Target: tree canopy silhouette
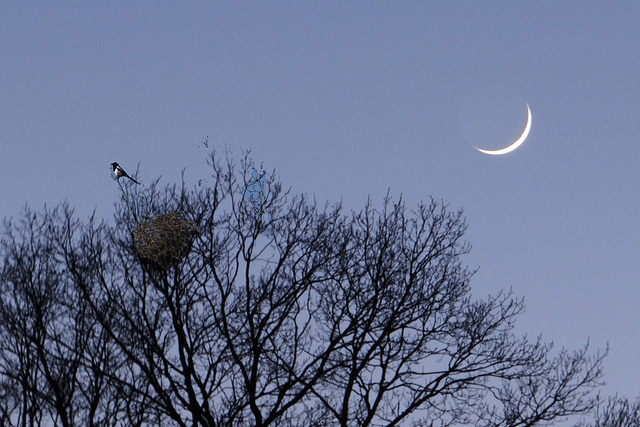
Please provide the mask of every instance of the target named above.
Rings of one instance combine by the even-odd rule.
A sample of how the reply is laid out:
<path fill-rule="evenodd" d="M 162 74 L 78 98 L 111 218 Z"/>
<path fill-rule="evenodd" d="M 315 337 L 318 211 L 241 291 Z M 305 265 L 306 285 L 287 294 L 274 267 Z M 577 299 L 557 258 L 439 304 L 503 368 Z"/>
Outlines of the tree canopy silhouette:
<path fill-rule="evenodd" d="M 594 410 L 593 419 L 590 423 L 584 420 L 577 427 L 636 427 L 640 425 L 640 397 L 631 402 L 628 398 L 615 395 L 599 401 Z"/>
<path fill-rule="evenodd" d="M 360 212 L 344 213 L 341 205 L 320 208 L 306 197 L 285 192 L 273 173 L 264 177 L 259 211 L 243 195 L 251 179 L 250 165 L 244 161 L 239 169 L 228 159 L 221 161 L 211 155 L 212 187 L 159 187 L 157 182 L 144 191 L 145 213 L 135 213 L 135 199 L 118 203 L 114 221 L 79 220 L 67 204 L 37 212 L 27 209 L 20 220 L 7 220 L 0 248 L 0 422 L 4 425 L 114 426 L 339 426 L 424 425 L 531 426 L 587 411 L 594 405 L 594 388 L 599 385 L 603 354 L 588 352 L 588 344 L 576 351 L 556 350 L 542 340 L 515 336 L 513 325 L 524 304 L 509 291 L 479 299 L 470 295 L 472 272 L 461 263 L 470 246 L 462 239 L 466 228 L 463 214 L 434 199 L 413 209 L 387 196 L 378 208 L 370 200 Z"/>

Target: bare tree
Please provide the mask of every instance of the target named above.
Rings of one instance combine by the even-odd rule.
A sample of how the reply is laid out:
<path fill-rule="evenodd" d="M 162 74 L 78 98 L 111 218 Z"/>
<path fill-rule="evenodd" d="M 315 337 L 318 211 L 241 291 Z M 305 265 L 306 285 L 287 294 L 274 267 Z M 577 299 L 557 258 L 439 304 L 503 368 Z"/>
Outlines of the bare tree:
<path fill-rule="evenodd" d="M 66 205 L 39 216 L 28 210 L 22 223 L 7 222 L 0 252 L 2 259 L 0 319 L 0 420 L 7 425 L 309 426 L 445 425 L 532 426 L 586 412 L 593 407 L 604 355 L 588 352 L 588 345 L 576 352 L 558 351 L 540 340 L 514 336 L 513 325 L 524 304 L 507 291 L 481 299 L 471 296 L 471 272 L 461 263 L 470 246 L 462 239 L 466 229 L 463 214 L 434 199 L 410 211 L 401 199 L 394 203 L 388 195 L 378 209 L 370 200 L 362 211 L 345 214 L 340 206 L 320 208 L 303 196 L 290 196 L 272 175 L 260 175 L 260 197 L 243 197 L 252 181 L 251 163 L 243 162 L 239 172 L 230 160 L 220 163 L 212 155 L 213 186 L 194 190 L 172 187 L 160 190 L 155 182 L 142 195 L 128 194 L 116 211 L 115 223 L 77 220 Z"/>
<path fill-rule="evenodd" d="M 105 349 L 106 343 L 101 336 L 102 331 L 89 310 L 89 306 L 75 287 L 66 267 L 65 255 L 74 239 L 73 233 L 81 227 L 79 221 L 73 219 L 73 213 L 66 204 L 54 209 L 45 209 L 41 215 L 27 209 L 20 225 L 5 221 L 5 236 L 2 240 L 3 261 L 0 288 L 2 299 L 0 303 L 0 384 L 5 393 L 0 393 L 0 417 L 5 425 L 58 425 L 62 426 L 83 425 L 113 425 L 117 401 L 104 388 L 104 371 L 97 368 L 108 363 L 111 357 Z"/>
<path fill-rule="evenodd" d="M 584 421 L 578 425 L 581 427 L 635 427 L 640 425 L 640 398 L 634 402 L 630 402 L 627 398 L 619 397 L 616 395 L 599 402 L 594 411 L 592 422 Z"/>

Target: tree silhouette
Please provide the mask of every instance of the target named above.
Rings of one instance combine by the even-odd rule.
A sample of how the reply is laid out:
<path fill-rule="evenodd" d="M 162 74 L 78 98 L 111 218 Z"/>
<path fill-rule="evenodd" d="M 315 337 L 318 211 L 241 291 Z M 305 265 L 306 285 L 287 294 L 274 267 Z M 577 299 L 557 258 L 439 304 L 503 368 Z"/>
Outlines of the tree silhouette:
<path fill-rule="evenodd" d="M 616 395 L 599 402 L 594 411 L 593 423 L 584 421 L 578 425 L 581 427 L 635 427 L 640 425 L 640 397 L 634 402 L 630 402 L 628 398 L 620 397 Z"/>
<path fill-rule="evenodd" d="M 21 221 L 6 221 L 1 247 L 2 267 L 0 278 L 0 420 L 6 425 L 312 426 L 425 425 L 530 426 L 585 412 L 594 406 L 593 388 L 600 384 L 602 354 L 588 352 L 588 345 L 576 352 L 558 351 L 540 340 L 514 336 L 513 325 L 524 304 L 507 291 L 482 299 L 471 297 L 471 272 L 461 263 L 470 246 L 462 240 L 466 227 L 463 214 L 434 199 L 410 211 L 401 199 L 394 203 L 388 195 L 379 209 L 369 200 L 361 212 L 343 213 L 341 206 L 320 208 L 305 197 L 284 192 L 273 174 L 262 177 L 261 216 L 242 215 L 252 209 L 244 193 L 252 178 L 249 162 L 238 171 L 232 161 L 221 162 L 212 155 L 213 187 L 189 190 L 184 186 L 159 189 L 156 181 L 145 193 L 149 213 L 132 221 L 121 200 L 113 223 L 95 220 L 80 221 L 66 204 L 37 214 L 27 209 Z"/>

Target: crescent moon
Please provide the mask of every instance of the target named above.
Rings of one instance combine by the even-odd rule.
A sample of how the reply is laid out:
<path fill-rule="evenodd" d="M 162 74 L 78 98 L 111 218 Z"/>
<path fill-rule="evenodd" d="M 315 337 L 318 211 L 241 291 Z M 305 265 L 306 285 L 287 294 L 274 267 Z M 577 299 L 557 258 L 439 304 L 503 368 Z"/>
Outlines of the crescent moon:
<path fill-rule="evenodd" d="M 514 143 L 507 147 L 502 149 L 496 150 L 486 150 L 475 147 L 477 150 L 485 154 L 494 155 L 501 155 L 506 154 L 513 151 L 519 147 L 526 139 L 529 133 L 531 126 L 532 122 L 532 118 L 530 109 L 527 103 L 528 118 L 526 126 L 524 131 L 520 137 Z"/>

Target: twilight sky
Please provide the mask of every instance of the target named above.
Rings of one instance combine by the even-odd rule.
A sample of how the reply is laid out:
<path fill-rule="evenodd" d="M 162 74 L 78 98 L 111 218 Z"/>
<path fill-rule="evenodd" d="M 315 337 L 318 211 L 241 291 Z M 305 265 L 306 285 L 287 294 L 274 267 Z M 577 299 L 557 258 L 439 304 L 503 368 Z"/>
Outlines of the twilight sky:
<path fill-rule="evenodd" d="M 401 192 L 410 207 L 433 196 L 465 210 L 473 252 L 465 259 L 471 268 L 480 267 L 472 283 L 477 297 L 512 287 L 517 296 L 524 296 L 528 310 L 519 319 L 518 331 L 574 349 L 590 338 L 593 349 L 610 345 L 603 394 L 620 393 L 634 399 L 640 392 L 638 305 L 640 298 L 640 202 L 638 196 L 640 148 L 640 3 L 583 1 L 477 2 L 161 2 L 0 2 L 0 217 L 18 216 L 25 203 L 36 209 L 68 200 L 83 219 L 95 208 L 100 216 L 110 218 L 121 191 L 110 176 L 109 164 L 117 160 L 124 169 L 146 185 L 161 175 L 161 184 L 179 182 L 184 167 L 188 184 L 207 177 L 205 137 L 218 152 L 251 148 L 253 160 L 278 173 L 285 187 L 315 196 L 320 203 L 343 201 L 346 211 L 362 208 L 369 194 L 379 204 L 389 187 L 396 198 Z M 499 149 L 516 140 L 525 128 L 527 103 L 534 118 L 529 137 L 519 149 L 502 157 L 488 156 L 472 148 Z"/>

